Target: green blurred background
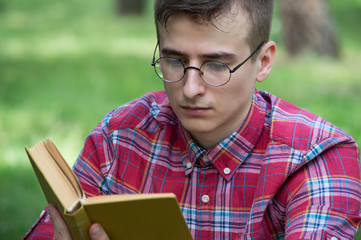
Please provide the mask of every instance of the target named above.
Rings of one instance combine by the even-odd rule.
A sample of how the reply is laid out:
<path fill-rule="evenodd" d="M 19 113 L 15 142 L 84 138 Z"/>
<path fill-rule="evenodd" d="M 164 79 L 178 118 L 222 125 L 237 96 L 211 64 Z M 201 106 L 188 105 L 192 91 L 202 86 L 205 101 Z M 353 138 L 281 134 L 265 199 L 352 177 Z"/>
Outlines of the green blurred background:
<path fill-rule="evenodd" d="M 66 159 L 72 164 L 77 156 L 87 135 L 102 118 L 106 112 L 149 91 L 162 89 L 162 82 L 156 78 L 150 63 L 156 41 L 155 30 L 153 23 L 151 0 L 143 17 L 127 17 L 116 15 L 115 2 L 110 0 L 69 0 L 57 1 L 35 0 L 0 0 L 0 239 L 20 239 L 35 221 L 46 204 L 45 200 L 25 153 L 24 146 L 33 146 L 37 141 L 50 137 L 55 141 Z M 278 44 L 278 51 L 274 69 L 269 79 L 256 87 L 275 94 L 295 104 L 308 109 L 342 128 L 351 134 L 361 144 L 361 31 L 359 25 L 361 21 L 361 0 L 350 0 L 346 1 L 330 0 L 328 3 L 335 21 L 341 46 L 341 59 L 337 60 L 306 53 L 296 58 L 289 57 L 282 44 L 282 30 L 277 10 L 273 26 L 272 37 Z"/>

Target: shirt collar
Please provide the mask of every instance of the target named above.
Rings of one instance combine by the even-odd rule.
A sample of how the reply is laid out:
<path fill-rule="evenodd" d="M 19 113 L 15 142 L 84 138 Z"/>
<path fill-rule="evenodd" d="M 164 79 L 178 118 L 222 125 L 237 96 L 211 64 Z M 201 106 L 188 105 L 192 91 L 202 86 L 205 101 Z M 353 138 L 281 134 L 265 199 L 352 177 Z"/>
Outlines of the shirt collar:
<path fill-rule="evenodd" d="M 208 150 L 206 150 L 198 146 L 193 140 L 188 132 L 183 127 L 180 122 L 178 125 L 179 131 L 180 148 L 183 158 L 183 163 L 186 175 L 190 174 L 193 170 L 194 165 L 197 159 L 201 167 L 209 164 L 213 164 L 226 181 L 230 181 L 236 170 L 250 154 L 258 141 L 263 128 L 265 118 L 266 110 L 261 97 L 257 90 L 255 90 L 250 110 L 246 118 L 238 130 L 214 147 Z M 203 160 L 203 159 L 210 160 L 209 162 Z"/>

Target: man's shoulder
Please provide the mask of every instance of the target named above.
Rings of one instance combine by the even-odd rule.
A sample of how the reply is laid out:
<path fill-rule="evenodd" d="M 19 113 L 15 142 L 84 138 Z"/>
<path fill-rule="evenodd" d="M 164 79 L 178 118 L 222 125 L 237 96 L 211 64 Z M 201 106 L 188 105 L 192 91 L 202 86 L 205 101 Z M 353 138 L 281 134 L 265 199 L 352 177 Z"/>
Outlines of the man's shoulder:
<path fill-rule="evenodd" d="M 275 141 L 285 144 L 295 149 L 297 149 L 303 152 L 307 151 L 314 147 L 314 145 L 322 142 L 331 140 L 335 144 L 342 141 L 354 140 L 347 133 L 338 127 L 332 124 L 323 118 L 303 108 L 298 107 L 276 96 L 266 92 L 261 92 L 262 97 L 267 103 L 269 111 L 268 118 L 268 123 L 270 131 L 270 138 Z"/>
<path fill-rule="evenodd" d="M 103 120 L 103 127 L 108 128 L 108 131 L 111 132 L 118 129 L 135 129 L 137 128 L 142 129 L 158 127 L 159 124 L 174 124 L 175 119 L 175 115 L 171 108 L 167 97 L 165 91 L 159 91 L 155 92 L 150 92 L 146 94 L 139 98 L 133 100 L 111 111 L 107 114 Z"/>

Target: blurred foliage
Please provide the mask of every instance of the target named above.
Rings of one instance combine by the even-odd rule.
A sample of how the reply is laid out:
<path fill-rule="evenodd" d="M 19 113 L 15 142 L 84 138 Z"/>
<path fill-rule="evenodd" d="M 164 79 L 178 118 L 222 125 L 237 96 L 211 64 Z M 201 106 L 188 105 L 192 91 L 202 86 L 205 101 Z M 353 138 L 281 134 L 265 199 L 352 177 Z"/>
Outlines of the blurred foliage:
<path fill-rule="evenodd" d="M 86 136 L 108 111 L 149 91 L 162 89 L 162 83 L 155 77 L 150 61 L 156 42 L 155 30 L 152 17 L 151 0 L 144 16 L 139 18 L 117 16 L 115 8 L 115 2 L 110 0 L 70 0 L 56 1 L 34 0 L 0 0 L 0 193 L 0 236 L 5 239 L 20 239 L 34 222 L 46 203 L 24 151 L 24 145 L 32 146 L 38 141 L 47 137 L 53 138 L 71 165 L 81 148 Z M 357 26 L 361 19 L 361 0 L 347 1 L 329 0 L 330 6 L 336 23 L 342 48 L 342 61 L 336 61 L 307 53 L 296 59 L 291 59 L 282 47 L 281 29 L 276 6 L 276 13 L 273 26 L 272 37 L 278 43 L 279 47 L 274 70 L 267 81 L 257 86 L 318 114 L 349 132 L 361 144 L 361 109 L 359 105 L 361 101 L 361 62 L 361 33 Z"/>

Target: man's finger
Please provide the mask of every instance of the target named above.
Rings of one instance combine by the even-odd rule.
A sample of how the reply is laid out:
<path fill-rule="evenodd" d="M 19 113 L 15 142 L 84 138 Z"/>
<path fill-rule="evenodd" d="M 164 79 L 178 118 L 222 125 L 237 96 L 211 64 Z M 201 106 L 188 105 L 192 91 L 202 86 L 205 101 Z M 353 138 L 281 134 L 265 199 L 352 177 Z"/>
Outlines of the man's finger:
<path fill-rule="evenodd" d="M 50 214 L 51 219 L 53 223 L 54 228 L 55 236 L 57 240 L 71 240 L 72 238 L 69 230 L 63 218 L 57 209 L 57 208 L 52 205 L 48 204 L 47 208 Z"/>
<path fill-rule="evenodd" d="M 89 233 L 92 240 L 109 240 L 109 238 L 105 231 L 100 224 L 96 223 L 92 224 L 89 230 Z"/>

